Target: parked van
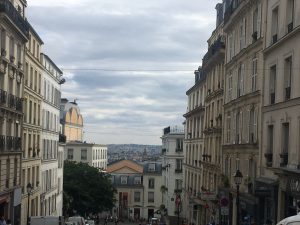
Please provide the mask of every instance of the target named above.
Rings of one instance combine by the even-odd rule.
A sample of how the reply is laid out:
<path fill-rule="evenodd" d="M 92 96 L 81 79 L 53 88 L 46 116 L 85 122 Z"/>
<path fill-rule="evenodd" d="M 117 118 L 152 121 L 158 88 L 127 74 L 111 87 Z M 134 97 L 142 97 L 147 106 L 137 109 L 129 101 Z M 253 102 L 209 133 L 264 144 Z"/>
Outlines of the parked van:
<path fill-rule="evenodd" d="M 64 217 L 60 216 L 38 216 L 34 217 L 31 217 L 30 220 L 30 224 L 33 225 L 64 225 Z"/>

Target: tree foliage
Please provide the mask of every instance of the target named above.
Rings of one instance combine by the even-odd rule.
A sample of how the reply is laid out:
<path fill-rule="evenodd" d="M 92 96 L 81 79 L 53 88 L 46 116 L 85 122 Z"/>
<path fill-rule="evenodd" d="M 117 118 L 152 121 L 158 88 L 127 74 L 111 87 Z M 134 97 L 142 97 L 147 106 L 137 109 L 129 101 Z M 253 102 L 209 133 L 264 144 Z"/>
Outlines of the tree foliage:
<path fill-rule="evenodd" d="M 88 164 L 65 161 L 64 166 L 64 177 L 63 175 L 64 183 L 63 187 L 64 193 L 64 197 L 63 201 L 64 207 L 64 215 L 73 215 L 76 211 L 79 215 L 83 215 L 91 213 L 96 213 L 111 209 L 114 204 L 114 196 L 115 190 L 112 185 L 108 175 L 101 172 L 96 168 L 89 166 Z"/>

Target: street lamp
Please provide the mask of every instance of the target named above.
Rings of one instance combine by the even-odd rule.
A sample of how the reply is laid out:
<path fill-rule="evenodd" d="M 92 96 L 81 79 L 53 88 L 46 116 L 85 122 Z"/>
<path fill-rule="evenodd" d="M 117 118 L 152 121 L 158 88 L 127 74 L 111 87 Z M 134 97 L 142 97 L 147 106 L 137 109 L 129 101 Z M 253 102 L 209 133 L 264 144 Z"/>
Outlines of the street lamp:
<path fill-rule="evenodd" d="M 27 217 L 27 225 L 30 225 L 29 211 L 30 197 L 31 192 L 33 188 L 31 184 L 32 183 L 28 183 L 26 187 L 27 189 L 28 198 L 28 202 Z"/>
<path fill-rule="evenodd" d="M 240 220 L 239 209 L 240 204 L 239 199 L 239 189 L 240 185 L 242 182 L 243 176 L 239 169 L 238 169 L 235 174 L 234 176 L 234 180 L 237 188 L 237 192 L 236 203 L 237 210 L 236 225 L 239 225 Z"/>

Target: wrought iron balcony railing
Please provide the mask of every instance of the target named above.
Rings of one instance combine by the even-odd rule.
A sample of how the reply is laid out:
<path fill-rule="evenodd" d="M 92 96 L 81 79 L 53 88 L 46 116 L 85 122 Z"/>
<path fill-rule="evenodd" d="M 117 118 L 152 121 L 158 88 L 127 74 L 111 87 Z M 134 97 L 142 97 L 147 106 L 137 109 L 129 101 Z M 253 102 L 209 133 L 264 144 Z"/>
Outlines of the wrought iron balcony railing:
<path fill-rule="evenodd" d="M 29 24 L 28 22 L 14 6 L 9 0 L 0 0 L 0 13 L 5 13 L 8 17 L 18 28 L 26 37 L 29 37 Z"/>

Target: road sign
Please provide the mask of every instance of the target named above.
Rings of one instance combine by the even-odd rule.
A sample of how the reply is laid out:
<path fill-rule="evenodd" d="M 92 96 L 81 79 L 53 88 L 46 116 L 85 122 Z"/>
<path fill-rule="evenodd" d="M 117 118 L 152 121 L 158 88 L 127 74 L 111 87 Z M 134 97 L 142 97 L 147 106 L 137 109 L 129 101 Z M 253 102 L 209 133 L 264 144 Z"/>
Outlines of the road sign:
<path fill-rule="evenodd" d="M 220 199 L 220 203 L 221 207 L 227 207 L 229 204 L 229 199 L 225 197 L 223 197 Z"/>

